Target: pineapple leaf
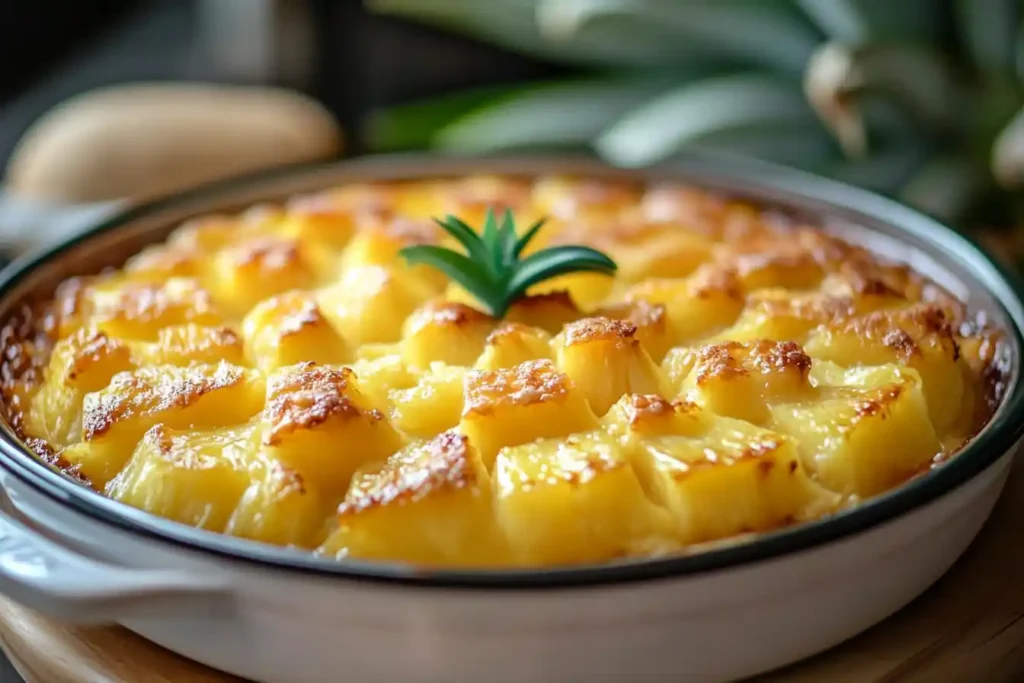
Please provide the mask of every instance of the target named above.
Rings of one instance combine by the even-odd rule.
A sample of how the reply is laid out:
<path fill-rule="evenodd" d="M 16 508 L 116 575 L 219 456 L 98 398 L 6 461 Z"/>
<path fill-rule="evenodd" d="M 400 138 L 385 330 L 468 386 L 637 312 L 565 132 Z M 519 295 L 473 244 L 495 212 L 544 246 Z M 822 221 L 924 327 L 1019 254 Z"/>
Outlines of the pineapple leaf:
<path fill-rule="evenodd" d="M 537 0 L 368 0 L 368 7 L 373 12 L 406 18 L 466 35 L 530 56 L 587 66 L 634 68 L 680 64 L 703 60 L 706 56 L 660 27 L 629 22 L 621 22 L 605 31 L 594 31 L 570 41 L 553 40 L 543 34 L 537 20 Z"/>
<path fill-rule="evenodd" d="M 435 268 L 463 287 L 474 296 L 492 313 L 500 309 L 503 293 L 489 271 L 479 263 L 464 255 L 436 245 L 413 245 L 402 249 L 400 253 L 410 265 L 421 264 Z"/>
<path fill-rule="evenodd" d="M 482 239 L 488 256 L 487 265 L 496 278 L 499 276 L 503 269 L 504 260 L 503 255 L 504 250 L 501 238 L 502 229 L 492 210 L 488 208 L 485 215 L 482 233 Z"/>
<path fill-rule="evenodd" d="M 450 215 L 443 221 L 435 218 L 434 222 L 449 234 L 466 249 L 467 256 L 485 264 L 488 253 L 484 243 L 476 232 L 457 217 Z"/>
<path fill-rule="evenodd" d="M 495 104 L 506 98 L 515 97 L 518 91 L 503 85 L 469 90 L 468 91 L 400 105 L 371 113 L 363 128 L 364 135 L 369 146 L 378 151 L 393 151 L 420 148 L 429 145 L 438 131 L 453 121 L 485 105 Z"/>
<path fill-rule="evenodd" d="M 1020 0 L 955 0 L 956 25 L 961 34 L 961 39 L 970 54 L 976 68 L 987 74 L 1011 74 L 1013 71 L 1018 28 L 1023 17 Z"/>
<path fill-rule="evenodd" d="M 985 170 L 970 160 L 957 157 L 940 156 L 927 161 L 918 169 L 899 193 L 899 198 L 917 208 L 943 221 L 952 223 L 963 217 L 965 213 L 978 199 L 985 188 Z"/>
<path fill-rule="evenodd" d="M 819 40 L 819 36 L 813 26 L 787 2 L 766 2 L 762 0 L 719 0 L 713 2 L 650 0 L 537 0 L 538 22 L 544 34 L 565 40 L 584 37 L 601 20 L 613 27 L 631 19 L 662 31 L 670 31 L 680 43 L 695 45 L 709 54 L 753 65 L 763 65 L 790 73 L 799 73 Z"/>
<path fill-rule="evenodd" d="M 611 276 L 616 270 L 617 266 L 610 258 L 598 251 L 587 247 L 571 245 L 564 245 L 536 252 L 519 264 L 507 286 L 507 296 L 512 300 L 519 298 L 532 286 L 542 281 L 573 272 L 596 272 Z"/>
<path fill-rule="evenodd" d="M 534 223 L 531 227 L 527 229 L 514 246 L 513 254 L 518 258 L 531 240 L 535 237 L 546 222 L 547 218 L 541 218 Z"/>
<path fill-rule="evenodd" d="M 511 210 L 506 209 L 502 221 L 500 232 L 500 246 L 502 267 L 507 269 L 514 264 L 518 255 L 516 249 L 518 239 L 516 233 L 514 219 Z"/>
<path fill-rule="evenodd" d="M 587 144 L 605 128 L 631 109 L 668 89 L 672 82 L 665 76 L 628 79 L 620 78 L 607 81 L 581 81 L 562 84 L 538 84 L 515 90 L 451 122 L 437 133 L 436 142 L 439 148 L 473 152 L 493 151 L 520 146 L 556 145 L 561 147 Z"/>
<path fill-rule="evenodd" d="M 735 74 L 685 85 L 637 108 L 602 134 L 595 143 L 597 150 L 614 163 L 625 166 L 640 166 L 661 161 L 688 145 L 713 134 L 735 129 L 768 129 L 780 125 L 806 126 L 814 123 L 814 114 L 805 101 L 797 84 L 775 77 L 757 74 Z"/>
<path fill-rule="evenodd" d="M 952 126 L 960 112 L 963 99 L 954 75 L 942 55 L 927 49 L 910 45 L 888 44 L 871 44 L 860 47 L 851 47 L 838 43 L 828 43 L 816 52 L 805 73 L 804 88 L 808 100 L 848 154 L 856 157 L 866 152 L 867 140 L 861 100 L 868 95 L 879 95 L 902 102 L 919 122 L 940 129 Z"/>
<path fill-rule="evenodd" d="M 999 185 L 1006 189 L 1019 190 L 1024 186 L 1024 109 L 1021 109 L 998 136 L 994 144 L 992 158 L 992 172 Z"/>
<path fill-rule="evenodd" d="M 850 45 L 857 45 L 877 41 L 908 42 L 929 42 L 939 35 L 941 28 L 934 0 L 843 0 L 795 0 L 796 4 L 833 40 Z"/>
<path fill-rule="evenodd" d="M 536 234 L 543 222 L 539 220 L 518 239 L 512 212 L 506 211 L 500 222 L 489 208 L 486 215 L 482 238 L 476 238 L 475 246 L 482 247 L 482 251 L 470 251 L 468 256 L 438 245 L 415 245 L 403 248 L 399 253 L 410 264 L 423 264 L 439 270 L 475 297 L 489 314 L 495 317 L 502 317 L 511 305 L 533 285 L 544 280 L 572 272 L 596 272 L 611 276 L 617 267 L 612 259 L 597 250 L 584 246 L 566 245 L 538 251 L 521 261 L 519 257 L 522 249 Z M 475 231 L 458 218 L 451 216 L 437 223 L 459 241 L 465 238 L 464 229 L 476 236 Z"/>

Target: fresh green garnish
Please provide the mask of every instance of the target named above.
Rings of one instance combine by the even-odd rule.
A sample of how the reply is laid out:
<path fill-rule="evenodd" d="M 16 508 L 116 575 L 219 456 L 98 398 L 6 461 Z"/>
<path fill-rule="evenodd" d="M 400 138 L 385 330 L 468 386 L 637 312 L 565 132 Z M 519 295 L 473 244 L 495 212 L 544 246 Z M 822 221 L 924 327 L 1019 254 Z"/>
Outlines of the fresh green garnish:
<path fill-rule="evenodd" d="M 521 258 L 523 251 L 544 225 L 546 219 L 538 220 L 521 235 L 517 234 L 512 212 L 506 211 L 501 221 L 488 209 L 483 227 L 479 233 L 458 218 L 450 215 L 444 220 L 434 219 L 437 224 L 449 234 L 465 249 L 465 253 L 436 245 L 415 245 L 404 248 L 399 252 L 410 265 L 423 264 L 437 269 L 459 284 L 475 297 L 490 315 L 501 318 L 510 306 L 535 284 L 562 275 L 575 272 L 594 272 L 611 275 L 618 269 L 615 262 L 605 254 L 586 246 L 562 245 L 540 250 L 525 258 Z"/>

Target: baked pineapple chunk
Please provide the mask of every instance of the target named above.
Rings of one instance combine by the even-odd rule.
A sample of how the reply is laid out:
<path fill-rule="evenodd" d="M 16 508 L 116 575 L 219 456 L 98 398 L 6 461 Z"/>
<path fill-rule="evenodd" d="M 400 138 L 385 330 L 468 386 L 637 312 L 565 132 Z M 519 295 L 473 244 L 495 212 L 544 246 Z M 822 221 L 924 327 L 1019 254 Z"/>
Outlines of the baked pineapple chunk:
<path fill-rule="evenodd" d="M 560 218 L 573 218 L 614 217 L 620 215 L 623 211 L 636 205 L 640 198 L 642 192 L 640 188 L 609 180 L 552 175 L 537 179 L 532 189 L 532 203 L 542 215 L 550 215 Z"/>
<path fill-rule="evenodd" d="M 548 293 L 523 297 L 515 301 L 510 307 L 505 316 L 506 321 L 539 328 L 552 335 L 557 334 L 564 325 L 581 317 L 581 312 L 567 291 L 554 291 Z"/>
<path fill-rule="evenodd" d="M 924 303 L 901 309 L 882 310 L 836 325 L 819 327 L 811 336 L 806 345 L 807 351 L 816 357 L 844 366 L 901 364 L 918 371 L 931 419 L 937 431 L 941 433 L 950 428 L 964 412 L 965 386 L 963 367 L 958 344 L 948 321 L 940 306 Z"/>
<path fill-rule="evenodd" d="M 670 335 L 672 345 L 687 343 L 708 337 L 732 324 L 743 308 L 744 299 L 737 282 L 728 278 L 721 279 L 712 271 L 700 269 L 688 278 L 653 278 L 630 287 L 625 293 L 625 302 L 630 303 L 645 302 L 652 305 L 662 305 L 667 312 Z"/>
<path fill-rule="evenodd" d="M 639 282 L 650 278 L 671 277 L 675 278 L 687 276 L 711 258 L 714 242 L 706 236 L 683 230 L 671 224 L 632 221 L 614 225 L 611 231 L 602 232 L 594 242 L 608 253 L 615 254 L 618 267 L 618 276 L 625 282 Z"/>
<path fill-rule="evenodd" d="M 170 429 L 200 428 L 244 423 L 261 410 L 264 394 L 263 379 L 256 371 L 221 362 L 187 367 L 163 366 L 145 367 L 115 375 L 108 386 L 86 395 L 83 404 L 82 442 L 65 450 L 62 455 L 97 487 L 102 487 L 124 466 L 136 444 L 149 429 L 160 423 Z"/>
<path fill-rule="evenodd" d="M 309 289 L 316 286 L 320 273 L 326 270 L 325 256 L 317 254 L 315 245 L 275 236 L 261 236 L 227 247 L 215 255 L 211 276 L 212 288 L 216 298 L 226 309 L 238 316 L 242 316 L 260 301 L 292 289 Z"/>
<path fill-rule="evenodd" d="M 724 342 L 706 345 L 692 350 L 674 349 L 670 355 L 691 354 L 692 358 L 674 358 L 667 364 L 671 370 L 689 366 L 689 370 L 677 385 L 676 395 L 702 406 L 711 412 L 755 423 L 765 423 L 770 417 L 769 405 L 813 398 L 817 393 L 808 380 L 812 360 L 796 343 L 756 340 L 748 343 Z"/>
<path fill-rule="evenodd" d="M 625 393 L 668 394 L 669 390 L 658 367 L 635 337 L 637 327 L 627 322 L 602 318 L 587 318 L 567 325 L 563 333 L 554 339 L 557 366 L 570 377 L 588 401 L 595 414 L 602 415 Z"/>
<path fill-rule="evenodd" d="M 777 235 L 763 235 L 739 245 L 731 244 L 716 253 L 715 266 L 734 272 L 742 289 L 747 292 L 768 288 L 784 288 L 794 290 L 809 290 L 818 288 L 826 274 L 824 262 L 829 262 L 841 257 L 843 253 L 831 253 L 831 243 L 823 243 L 805 235 L 806 231 L 798 231 L 787 240 L 781 242 Z"/>
<path fill-rule="evenodd" d="M 333 250 L 340 250 L 348 244 L 356 230 L 357 216 L 341 207 L 327 197 L 310 197 L 300 201 L 289 202 L 289 210 L 275 231 L 284 237 L 302 242 L 313 242 L 321 244 Z"/>
<path fill-rule="evenodd" d="M 124 272 L 133 281 L 147 280 L 159 282 L 171 277 L 201 277 L 206 264 L 205 255 L 198 250 L 161 244 L 148 246 L 128 260 L 124 267 Z"/>
<path fill-rule="evenodd" d="M 857 297 L 820 292 L 796 292 L 779 288 L 766 288 L 748 295 L 747 304 L 733 326 L 721 332 L 717 338 L 724 340 L 746 341 L 758 339 L 787 340 L 804 343 L 812 331 L 820 325 L 837 325 L 854 317 L 869 312 L 886 303 L 887 299 L 875 297 Z"/>
<path fill-rule="evenodd" d="M 314 487 L 308 486 L 301 475 L 259 451 L 250 473 L 251 482 L 241 497 L 225 528 L 225 533 L 244 538 L 279 545 L 311 549 L 323 542 L 330 529 L 329 523 L 332 511 L 337 505 L 338 497 L 326 495 Z"/>
<path fill-rule="evenodd" d="M 239 366 L 245 364 L 242 341 L 229 327 L 211 327 L 188 323 L 181 325 L 173 325 L 160 329 L 155 342 L 136 342 L 131 344 L 132 353 L 137 365 L 184 365 L 214 363 L 223 360 Z"/>
<path fill-rule="evenodd" d="M 83 401 L 87 394 L 105 387 L 116 374 L 133 368 L 130 349 L 125 345 L 94 329 L 80 328 L 71 336 L 57 342 L 54 346 L 41 388 L 32 398 L 26 422 L 32 433 L 60 448 L 81 439 Z"/>
<path fill-rule="evenodd" d="M 594 312 L 595 316 L 624 321 L 631 324 L 636 328 L 635 337 L 641 344 L 655 362 L 660 363 L 673 345 L 669 328 L 666 307 L 659 304 L 651 304 L 642 300 L 633 302 L 612 304 L 599 308 Z"/>
<path fill-rule="evenodd" d="M 398 353 L 370 359 L 360 359 L 347 365 L 355 374 L 360 388 L 372 406 L 383 409 L 390 405 L 389 395 L 393 390 L 410 388 L 416 384 L 419 373 L 412 372 L 406 365 Z"/>
<path fill-rule="evenodd" d="M 351 359 L 351 353 L 345 342 L 329 323 L 321 311 L 312 292 L 291 291 L 260 302 L 244 317 L 242 329 L 247 357 L 264 372 L 270 372 L 277 368 L 305 361 L 311 361 L 324 364 L 341 364 Z"/>
<path fill-rule="evenodd" d="M 376 560 L 399 560 L 425 566 L 489 566 L 509 564 L 507 549 L 495 522 L 490 477 L 479 455 L 465 436 L 448 431 L 425 443 L 407 447 L 391 456 L 381 469 L 354 482 L 338 512 L 338 526 L 322 547 L 323 551 L 334 556 Z"/>
<path fill-rule="evenodd" d="M 353 346 L 360 346 L 364 344 L 395 342 L 400 340 L 403 322 L 418 307 L 435 296 L 435 290 L 425 282 L 402 271 L 393 271 L 381 266 L 357 266 L 346 270 L 338 282 L 320 291 L 317 300 L 321 310 L 343 338 Z"/>
<path fill-rule="evenodd" d="M 615 279 L 602 273 L 584 272 L 576 272 L 557 276 L 534 285 L 528 290 L 529 296 L 549 296 L 553 294 L 566 293 L 574 303 L 578 307 L 583 311 L 589 311 L 608 299 L 613 290 Z"/>
<path fill-rule="evenodd" d="M 438 271 L 424 265 L 408 266 L 399 254 L 400 249 L 411 245 L 437 242 L 440 238 L 440 229 L 431 220 L 413 220 L 395 217 L 386 217 L 362 226 L 342 253 L 340 263 L 341 271 L 373 265 L 385 267 L 393 271 L 403 271 L 429 284 L 438 292 L 447 284 L 447 277 Z"/>
<path fill-rule="evenodd" d="M 554 359 L 550 335 L 542 329 L 516 323 L 505 323 L 496 328 L 487 336 L 485 348 L 475 365 L 475 369 L 491 371 L 515 367 L 519 364 L 538 359 Z"/>
<path fill-rule="evenodd" d="M 197 280 L 190 278 L 170 278 L 162 282 L 128 281 L 106 283 L 89 288 L 86 295 L 96 327 L 110 336 L 118 338 L 151 341 L 157 339 L 160 330 L 167 326 L 191 323 L 210 326 L 222 325 L 222 316 L 215 306 L 209 292 L 202 288 Z"/>
<path fill-rule="evenodd" d="M 628 395 L 619 401 L 605 420 L 608 429 L 636 449 L 635 465 L 640 478 L 654 501 L 671 511 L 679 538 L 686 543 L 699 543 L 747 532 L 764 531 L 821 514 L 838 504 L 840 497 L 821 488 L 808 477 L 793 443 L 786 437 L 743 421 L 714 415 L 691 403 L 677 401 L 669 402 L 658 396 Z"/>
<path fill-rule="evenodd" d="M 249 468 L 256 439 L 252 426 L 225 428 L 206 432 L 176 431 L 159 423 L 146 432 L 122 471 L 107 484 L 105 491 L 109 497 L 165 518 L 212 531 L 223 532 L 243 495 L 251 483 Z"/>
<path fill-rule="evenodd" d="M 631 462 L 629 447 L 605 432 L 598 431 L 562 438 L 544 439 L 501 449 L 494 466 L 495 508 L 498 520 L 516 560 L 527 565 L 553 565 L 597 561 L 655 550 L 671 543 L 673 532 L 667 512 L 647 498 Z"/>
<path fill-rule="evenodd" d="M 943 448 L 930 420 L 919 377 L 916 370 L 886 366 L 877 368 L 856 369 L 845 373 L 845 386 L 821 386 L 824 396 L 813 402 L 776 405 L 771 407 L 773 428 L 795 438 L 804 463 L 823 485 L 842 494 L 866 497 L 879 493 L 923 470 Z M 836 375 L 824 368 L 819 376 Z"/>
<path fill-rule="evenodd" d="M 458 425 L 463 407 L 463 393 L 466 369 L 458 366 L 449 366 L 442 363 L 433 363 L 427 372 L 420 375 L 415 386 L 391 391 L 388 398 L 391 419 L 394 426 L 409 436 L 419 438 L 429 438 Z"/>
<path fill-rule="evenodd" d="M 550 360 L 535 360 L 511 368 L 492 371 L 470 371 L 466 377 L 464 391 L 465 400 L 459 428 L 479 451 L 485 464 L 490 468 L 500 448 L 524 443 L 540 438 L 558 437 L 596 428 L 598 421 L 583 395 L 568 376 L 559 372 Z"/>
<path fill-rule="evenodd" d="M 359 387 L 355 373 L 349 368 L 334 369 L 309 362 L 282 368 L 268 378 L 266 406 L 262 415 L 266 426 L 261 440 L 268 453 L 289 468 L 295 470 L 305 481 L 329 494 L 344 493 L 354 471 L 367 462 L 384 458 L 401 447 L 402 439 L 381 411 L 373 407 Z"/>
<path fill-rule="evenodd" d="M 487 338 L 496 323 L 494 319 L 472 307 L 457 303 L 442 301 L 436 301 L 427 304 L 412 314 L 403 326 L 402 356 L 414 368 L 426 368 L 433 362 L 438 361 L 451 365 L 472 366 L 483 351 Z"/>

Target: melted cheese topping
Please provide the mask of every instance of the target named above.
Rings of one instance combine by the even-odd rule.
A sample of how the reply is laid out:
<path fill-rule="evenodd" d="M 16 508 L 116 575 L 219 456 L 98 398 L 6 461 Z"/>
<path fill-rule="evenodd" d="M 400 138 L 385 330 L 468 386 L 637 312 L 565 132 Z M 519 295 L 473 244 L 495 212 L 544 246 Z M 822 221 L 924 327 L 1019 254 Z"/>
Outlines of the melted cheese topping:
<path fill-rule="evenodd" d="M 569 177 L 524 178 L 483 177 L 347 186 L 233 216 L 208 216 L 181 225 L 164 244 L 149 246 L 117 271 L 64 282 L 44 308 L 8 322 L 3 331 L 2 381 L 7 417 L 39 457 L 117 500 L 184 523 L 256 540 L 346 556 L 440 566 L 549 566 L 682 551 L 693 544 L 734 540 L 825 515 L 897 486 L 952 456 L 985 423 L 998 399 L 999 332 L 969 321 L 963 305 L 920 275 L 777 212 L 679 185 L 644 186 Z M 589 243 L 611 254 L 620 267 L 616 277 L 572 273 L 540 284 L 498 321 L 477 309 L 468 293 L 431 268 L 406 265 L 397 252 L 410 243 L 452 243 L 429 219 L 451 212 L 478 226 L 487 207 L 510 208 L 522 228 L 543 214 L 552 218 L 530 249 L 562 243 Z"/>

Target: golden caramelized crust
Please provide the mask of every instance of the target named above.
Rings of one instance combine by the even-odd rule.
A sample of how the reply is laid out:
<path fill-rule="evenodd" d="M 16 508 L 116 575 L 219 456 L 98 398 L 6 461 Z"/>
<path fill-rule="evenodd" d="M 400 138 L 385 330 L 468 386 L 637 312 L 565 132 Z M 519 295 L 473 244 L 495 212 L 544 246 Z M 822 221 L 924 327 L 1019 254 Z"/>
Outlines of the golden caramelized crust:
<path fill-rule="evenodd" d="M 510 369 L 491 371 L 473 371 L 466 380 L 464 415 L 485 415 L 504 407 L 523 407 L 560 400 L 568 395 L 572 384 L 567 376 L 559 372 L 550 360 L 537 360 L 524 363 Z"/>
<path fill-rule="evenodd" d="M 373 507 L 417 500 L 441 489 L 461 489 L 476 486 L 481 474 L 473 462 L 468 438 L 453 431 L 447 431 L 430 440 L 414 451 L 396 453 L 379 472 L 365 480 L 363 486 L 354 486 L 338 509 L 338 516 L 357 514 Z"/>
<path fill-rule="evenodd" d="M 695 377 L 697 385 L 703 385 L 715 379 L 728 379 L 732 377 L 749 375 L 753 371 L 765 373 L 793 371 L 805 378 L 810 370 L 811 359 L 795 342 L 783 341 L 757 340 L 746 345 L 731 341 L 706 345 L 697 350 L 694 368 Z"/>
<path fill-rule="evenodd" d="M 416 311 L 407 319 L 405 330 L 405 336 L 412 336 L 427 326 L 447 327 L 457 329 L 464 329 L 482 323 L 490 325 L 493 319 L 489 316 L 470 306 L 455 302 L 438 301 L 429 303 Z"/>
<path fill-rule="evenodd" d="M 267 445 L 276 445 L 286 434 L 299 430 L 308 430 L 331 419 L 353 419 L 365 417 L 375 420 L 384 418 L 379 411 L 362 409 L 352 397 L 355 375 L 350 368 L 332 369 L 309 362 L 297 367 L 291 371 L 277 374 L 270 377 L 265 415 L 271 426 L 264 435 L 263 442 Z"/>
<path fill-rule="evenodd" d="M 176 409 L 188 408 L 195 405 L 204 397 L 218 391 L 241 384 L 245 377 L 245 369 L 226 363 L 221 363 L 215 366 L 197 366 L 183 370 L 165 370 L 161 368 L 145 368 L 132 372 L 124 372 L 116 374 L 105 389 L 87 396 L 84 410 L 83 437 L 86 441 L 93 440 L 110 430 L 117 423 L 138 415 L 155 415 Z"/>
<path fill-rule="evenodd" d="M 663 554 L 815 519 L 892 488 L 954 457 L 988 421 L 1006 392 L 1008 354 L 1003 331 L 908 265 L 890 261 L 800 216 L 683 184 L 558 175 L 535 177 L 472 175 L 467 177 L 353 183 L 235 212 L 198 216 L 176 227 L 165 242 L 144 247 L 119 268 L 64 280 L 42 304 L 21 307 L 0 325 L 0 391 L 4 416 L 29 449 L 51 466 L 125 504 L 211 531 L 347 557 L 441 567 L 548 566 Z M 500 219 L 507 210 L 521 234 L 540 218 L 549 219 L 522 255 L 556 245 L 583 244 L 604 251 L 618 263 L 615 275 L 573 271 L 534 284 L 497 320 L 462 286 L 435 268 L 407 263 L 400 250 L 421 243 L 462 249 L 435 221 L 451 214 L 480 230 L 489 211 Z"/>
<path fill-rule="evenodd" d="M 637 330 L 636 326 L 628 322 L 600 317 L 582 319 L 566 325 L 564 332 L 564 346 L 570 346 L 598 341 L 611 342 L 625 344 L 630 344 L 634 342 L 634 337 Z"/>

